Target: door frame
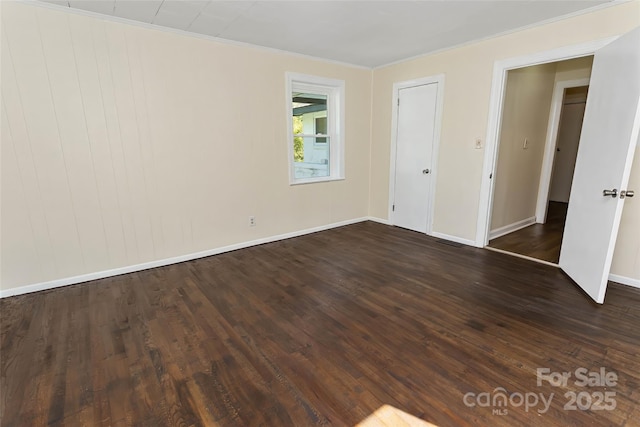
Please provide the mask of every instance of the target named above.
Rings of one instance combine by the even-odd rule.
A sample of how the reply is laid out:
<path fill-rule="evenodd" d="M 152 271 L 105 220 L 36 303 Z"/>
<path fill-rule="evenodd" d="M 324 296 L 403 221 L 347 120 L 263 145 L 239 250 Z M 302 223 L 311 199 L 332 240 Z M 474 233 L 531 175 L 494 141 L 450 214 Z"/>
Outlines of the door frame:
<path fill-rule="evenodd" d="M 494 63 L 487 130 L 485 141 L 485 150 L 480 192 L 478 216 L 477 221 L 475 245 L 481 248 L 488 244 L 489 238 L 495 182 L 494 176 L 498 156 L 500 129 L 501 125 L 507 76 L 507 72 L 514 69 L 583 57 L 595 54 L 597 50 L 616 40 L 619 36 L 607 38 L 579 44 L 497 61 Z"/>
<path fill-rule="evenodd" d="M 546 221 L 548 201 L 557 144 L 557 140 L 564 98 L 564 93 L 565 89 L 589 85 L 590 78 L 584 78 L 582 79 L 566 80 L 556 82 L 554 88 L 545 144 L 536 207 L 536 223 L 544 224 Z"/>
<path fill-rule="evenodd" d="M 393 83 L 392 102 L 392 115 L 391 134 L 390 157 L 389 189 L 388 212 L 388 216 L 391 225 L 395 225 L 393 206 L 395 198 L 396 161 L 397 143 L 399 90 L 403 89 L 436 83 L 437 85 L 434 130 L 432 149 L 432 154 L 431 177 L 428 197 L 429 205 L 427 217 L 426 235 L 432 235 L 436 183 L 439 146 L 441 134 L 444 93 L 445 74 L 439 74 L 431 76 L 400 82 Z"/>

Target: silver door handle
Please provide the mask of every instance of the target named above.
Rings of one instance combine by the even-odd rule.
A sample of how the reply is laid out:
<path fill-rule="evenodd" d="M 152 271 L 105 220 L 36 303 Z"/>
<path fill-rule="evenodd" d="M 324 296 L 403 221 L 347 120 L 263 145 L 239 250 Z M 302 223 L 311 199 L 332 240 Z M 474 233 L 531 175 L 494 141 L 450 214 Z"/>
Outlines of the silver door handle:
<path fill-rule="evenodd" d="M 430 170 L 429 169 L 425 169 L 421 172 L 424 174 L 429 174 L 430 172 Z"/>
<path fill-rule="evenodd" d="M 630 190 L 624 191 L 626 190 L 622 190 L 621 192 L 620 190 L 620 198 L 622 199 L 626 198 L 624 197 L 630 198 L 634 197 L 634 191 Z"/>
<path fill-rule="evenodd" d="M 603 190 L 603 196 L 611 196 L 612 198 L 616 198 L 618 194 L 617 189 L 612 189 L 614 190 Z"/>

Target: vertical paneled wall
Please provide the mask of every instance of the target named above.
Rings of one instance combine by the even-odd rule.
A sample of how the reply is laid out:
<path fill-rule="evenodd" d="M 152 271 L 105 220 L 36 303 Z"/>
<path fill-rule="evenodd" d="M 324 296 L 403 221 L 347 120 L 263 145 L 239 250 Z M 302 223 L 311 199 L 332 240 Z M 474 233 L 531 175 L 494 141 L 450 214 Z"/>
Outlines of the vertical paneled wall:
<path fill-rule="evenodd" d="M 126 25 L 25 4 L 2 2 L 2 219 L 1 290 L 158 260 L 365 216 L 367 212 L 370 85 L 369 71 Z M 291 187 L 288 183 L 284 72 L 293 71 L 347 80 L 347 179 L 343 181 Z M 257 216 L 257 227 L 248 227 L 248 216 Z"/>

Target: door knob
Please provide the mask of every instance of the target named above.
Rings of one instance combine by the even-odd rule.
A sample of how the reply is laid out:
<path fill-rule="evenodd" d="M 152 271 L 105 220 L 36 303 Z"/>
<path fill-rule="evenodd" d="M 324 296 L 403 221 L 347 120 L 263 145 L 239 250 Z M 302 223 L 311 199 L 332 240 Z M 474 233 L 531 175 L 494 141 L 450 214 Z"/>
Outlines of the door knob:
<path fill-rule="evenodd" d="M 618 194 L 617 189 L 612 189 L 614 190 L 603 190 L 603 196 L 611 196 L 612 198 L 616 198 Z"/>
<path fill-rule="evenodd" d="M 634 197 L 634 191 L 630 190 L 624 191 L 626 190 L 622 190 L 621 192 L 620 190 L 620 198 L 622 199 L 626 198 L 624 197 L 630 198 Z"/>
<path fill-rule="evenodd" d="M 429 174 L 430 172 L 430 170 L 429 169 L 425 169 L 421 172 L 424 174 Z"/>

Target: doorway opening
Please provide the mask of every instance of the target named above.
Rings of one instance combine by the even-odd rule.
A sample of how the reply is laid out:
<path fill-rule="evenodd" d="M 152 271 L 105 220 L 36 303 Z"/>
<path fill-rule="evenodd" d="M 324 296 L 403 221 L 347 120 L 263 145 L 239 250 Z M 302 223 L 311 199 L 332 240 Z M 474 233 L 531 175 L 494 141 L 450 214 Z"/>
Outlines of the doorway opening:
<path fill-rule="evenodd" d="M 579 58 L 513 69 L 508 71 L 503 106 L 503 112 L 499 135 L 498 153 L 495 171 L 494 195 L 491 203 L 489 241 L 487 247 L 556 265 L 559 259 L 573 175 L 588 92 L 588 86 L 593 60 L 593 55 Z"/>
<path fill-rule="evenodd" d="M 520 68 L 593 55 L 594 59 L 589 82 L 589 90 L 572 184 L 558 267 L 595 302 L 603 304 L 626 199 L 633 196 L 633 189 L 627 188 L 631 174 L 631 167 L 640 129 L 640 86 L 637 77 L 640 73 L 640 27 L 620 36 L 523 56 L 496 61 L 493 74 L 476 237 L 476 246 L 485 247 L 489 241 L 499 140 L 508 71 Z"/>

